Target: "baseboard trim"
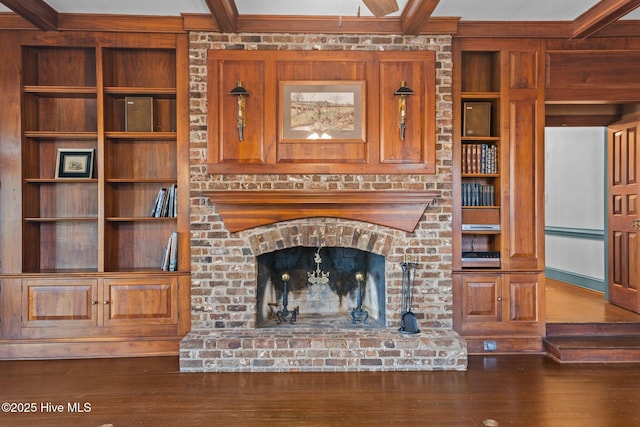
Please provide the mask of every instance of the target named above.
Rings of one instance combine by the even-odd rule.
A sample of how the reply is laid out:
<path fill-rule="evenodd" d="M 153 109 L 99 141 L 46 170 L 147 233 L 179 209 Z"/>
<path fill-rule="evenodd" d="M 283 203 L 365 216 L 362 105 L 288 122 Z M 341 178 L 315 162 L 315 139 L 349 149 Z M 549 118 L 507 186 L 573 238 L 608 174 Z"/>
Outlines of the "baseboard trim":
<path fill-rule="evenodd" d="M 547 267 L 545 270 L 545 277 L 564 282 L 597 292 L 605 292 L 606 283 L 603 280 L 563 270 Z"/>
<path fill-rule="evenodd" d="M 179 354 L 180 337 L 172 337 L 170 338 L 162 338 L 130 340 L 89 341 L 77 340 L 4 340 L 0 341 L 0 360 L 30 360 L 53 359 L 111 358 L 130 357 L 175 356 Z"/>

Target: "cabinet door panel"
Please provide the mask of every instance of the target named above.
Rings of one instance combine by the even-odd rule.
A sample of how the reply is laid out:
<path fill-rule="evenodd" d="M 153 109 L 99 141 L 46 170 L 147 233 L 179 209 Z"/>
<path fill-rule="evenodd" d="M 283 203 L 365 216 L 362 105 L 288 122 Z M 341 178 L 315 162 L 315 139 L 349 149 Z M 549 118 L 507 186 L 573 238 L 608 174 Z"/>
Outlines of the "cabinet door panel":
<path fill-rule="evenodd" d="M 509 310 L 509 318 L 504 320 L 508 325 L 508 329 L 515 333 L 530 334 L 543 334 L 545 325 L 544 320 L 544 314 L 542 308 L 544 305 L 544 277 L 542 273 L 535 274 L 512 274 L 504 279 L 508 281 L 505 285 L 505 292 L 508 292 Z"/>
<path fill-rule="evenodd" d="M 486 276 L 476 276 L 464 277 L 462 280 L 462 320 L 465 322 L 496 322 L 500 321 L 502 317 L 500 299 L 501 301 L 501 277 L 493 275 Z"/>
<path fill-rule="evenodd" d="M 45 280 L 35 279 L 33 280 L 24 280 L 22 285 L 23 327 L 92 327 L 97 325 L 96 318 L 97 280 L 93 279 L 61 280 Z"/>
<path fill-rule="evenodd" d="M 132 279 L 105 279 L 105 300 L 103 304 L 105 308 L 105 326 L 120 326 L 146 324 L 177 324 L 177 279 L 173 277 L 158 277 L 156 278 Z"/>
<path fill-rule="evenodd" d="M 519 281 L 515 281 L 511 280 L 509 284 L 510 300 L 510 321 L 538 321 L 538 303 L 537 290 L 538 286 L 534 276 L 529 279 L 531 280 Z"/>

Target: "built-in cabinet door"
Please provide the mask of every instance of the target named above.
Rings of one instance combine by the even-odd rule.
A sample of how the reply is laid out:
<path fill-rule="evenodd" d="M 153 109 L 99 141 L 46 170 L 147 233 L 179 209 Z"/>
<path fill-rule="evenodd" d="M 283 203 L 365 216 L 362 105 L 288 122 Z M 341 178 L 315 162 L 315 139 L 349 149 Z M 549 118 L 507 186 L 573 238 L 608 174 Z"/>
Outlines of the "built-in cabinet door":
<path fill-rule="evenodd" d="M 544 325 L 544 314 L 541 308 L 540 301 L 543 301 L 544 289 L 543 273 L 519 273 L 507 275 L 503 283 L 504 293 L 504 300 L 508 307 L 509 317 L 504 319 L 505 323 L 508 323 L 510 330 L 522 332 L 524 334 L 538 331 L 542 333 L 541 327 Z"/>
<path fill-rule="evenodd" d="M 143 324 L 176 324 L 178 308 L 178 282 L 176 276 L 159 276 L 150 278 L 110 279 L 105 279 L 104 283 L 105 299 L 103 303 L 104 309 L 104 326 L 135 326 Z"/>
<path fill-rule="evenodd" d="M 501 275 L 489 275 L 457 276 L 459 299 L 459 319 L 462 323 L 479 322 L 499 322 L 502 318 L 502 296 Z"/>
<path fill-rule="evenodd" d="M 78 328 L 92 328 L 98 326 L 98 280 L 94 278 L 86 279 L 26 279 L 22 281 L 22 316 L 23 336 L 26 329 L 27 336 L 29 328 L 58 328 L 65 331 L 73 330 L 77 331 Z M 67 336 L 78 332 L 67 332 Z"/>

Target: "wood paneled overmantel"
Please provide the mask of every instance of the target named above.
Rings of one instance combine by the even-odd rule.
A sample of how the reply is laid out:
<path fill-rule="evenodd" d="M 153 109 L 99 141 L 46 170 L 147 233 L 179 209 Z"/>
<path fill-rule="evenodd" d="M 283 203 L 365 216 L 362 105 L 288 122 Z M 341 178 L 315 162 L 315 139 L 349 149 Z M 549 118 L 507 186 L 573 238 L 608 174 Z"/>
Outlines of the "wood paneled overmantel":
<path fill-rule="evenodd" d="M 238 51 L 210 49 L 208 53 L 207 119 L 208 137 L 208 172 L 216 174 L 271 174 L 276 166 L 279 173 L 296 174 L 409 174 L 435 174 L 436 130 L 436 64 L 434 51 L 264 51 L 260 50 Z M 345 84 L 358 85 L 361 89 L 354 95 L 357 114 L 346 120 L 334 117 L 335 122 L 344 120 L 352 134 L 310 139 L 294 131 L 293 121 L 288 123 L 286 118 L 291 115 L 291 93 L 287 94 L 287 89 L 306 85 L 336 85 Z M 238 131 L 237 97 L 228 95 L 239 81 L 248 92 L 243 112 L 244 122 L 242 137 Z M 399 132 L 399 98 L 395 93 L 404 82 L 414 93 L 406 98 L 406 126 L 403 133 Z"/>
<path fill-rule="evenodd" d="M 425 211 L 440 194 L 435 191 L 310 191 L 277 190 L 275 191 L 207 191 L 203 192 L 215 206 L 229 231 L 235 232 L 287 220 L 318 217 L 329 217 L 356 220 L 389 227 L 409 232 L 413 232 Z"/>

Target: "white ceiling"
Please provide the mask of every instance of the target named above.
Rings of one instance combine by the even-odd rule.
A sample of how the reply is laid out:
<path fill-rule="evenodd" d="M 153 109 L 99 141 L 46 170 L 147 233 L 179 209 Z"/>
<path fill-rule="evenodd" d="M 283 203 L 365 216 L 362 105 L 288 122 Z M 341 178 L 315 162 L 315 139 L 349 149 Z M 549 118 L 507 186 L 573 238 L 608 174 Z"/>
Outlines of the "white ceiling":
<path fill-rule="evenodd" d="M 441 0 L 432 16 L 461 17 L 462 20 L 501 21 L 572 21 L 599 1 L 597 0 Z M 210 13 L 204 0 L 45 0 L 48 4 L 60 13 L 93 13 L 174 16 L 178 16 L 182 13 Z M 355 16 L 358 4 L 360 4 L 361 16 L 372 16 L 360 0 L 235 0 L 239 14 L 304 15 Z M 640 9 L 637 9 L 622 19 L 640 19 Z M 401 11 L 409 0 L 397 0 Z M 11 12 L 4 6 L 0 5 L 0 12 Z"/>

